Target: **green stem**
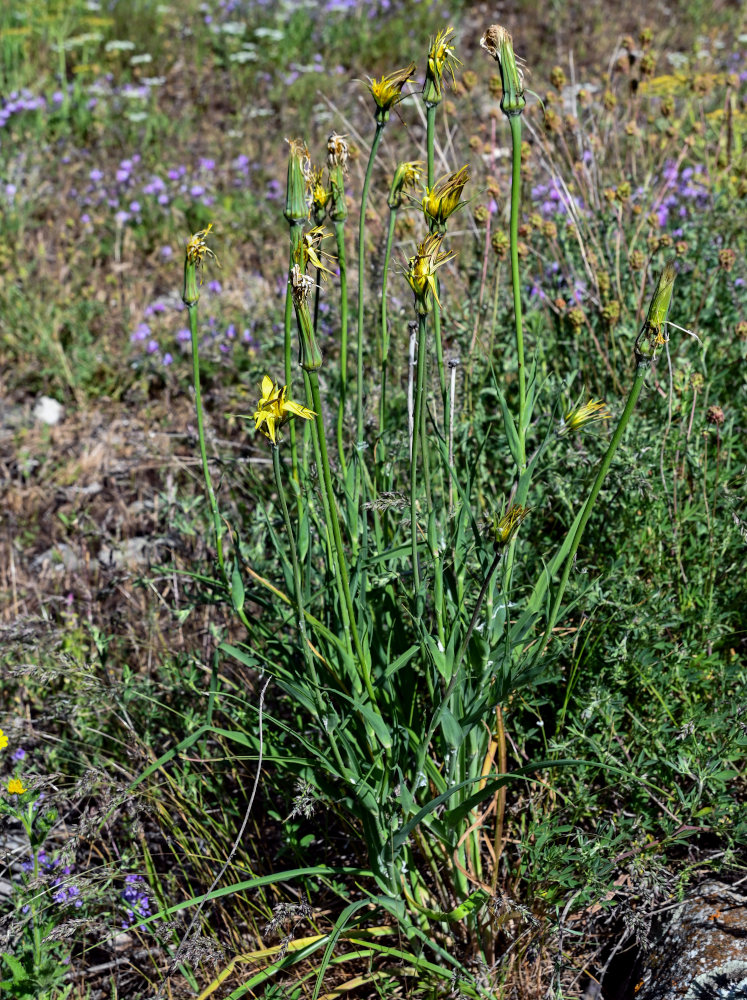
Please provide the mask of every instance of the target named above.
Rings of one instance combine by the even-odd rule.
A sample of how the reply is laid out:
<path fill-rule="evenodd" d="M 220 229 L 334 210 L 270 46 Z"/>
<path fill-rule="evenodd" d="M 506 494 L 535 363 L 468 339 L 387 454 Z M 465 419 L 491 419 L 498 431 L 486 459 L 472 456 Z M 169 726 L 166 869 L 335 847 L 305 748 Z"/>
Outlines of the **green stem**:
<path fill-rule="evenodd" d="M 543 638 L 536 655 L 538 657 L 544 649 L 551 635 L 557 620 L 561 603 L 566 589 L 575 557 L 585 528 L 614 456 L 641 392 L 650 363 L 644 362 L 638 364 L 635 377 L 624 409 L 599 468 L 590 492 L 584 506 L 581 518 L 574 534 L 564 567 L 563 573 L 555 597 Z"/>
<path fill-rule="evenodd" d="M 364 308 L 365 258 L 365 221 L 368 195 L 374 162 L 385 124 L 384 122 L 377 122 L 362 189 L 359 222 L 358 247 L 358 301 L 357 324 L 357 375 L 356 398 L 356 447 L 360 449 L 363 439 L 363 342 Z"/>
<path fill-rule="evenodd" d="M 290 280 L 286 289 L 285 313 L 284 320 L 284 374 L 285 384 L 290 386 L 292 378 L 292 346 L 294 341 L 293 332 L 293 310 Z M 302 237 L 303 227 L 303 222 L 289 222 L 290 247 L 289 260 L 289 273 L 293 266 L 295 258 L 295 253 Z M 300 483 L 295 423 L 291 422 L 289 426 L 289 438 L 291 455 L 292 475 L 295 483 Z"/>
<path fill-rule="evenodd" d="M 225 568 L 222 539 L 223 533 L 223 527 L 211 479 L 205 439 L 203 411 L 200 380 L 198 335 L 197 326 L 197 303 L 188 306 L 191 341 L 194 391 L 199 445 L 203 475 L 212 518 L 218 562 L 224 584 L 228 586 L 227 574 Z"/>
<path fill-rule="evenodd" d="M 518 235 L 520 203 L 521 155 L 521 115 L 517 114 L 509 117 L 512 141 L 512 172 L 510 222 L 510 251 L 512 286 L 514 306 L 519 388 L 518 436 L 519 440 L 519 475 L 524 472 L 526 465 L 526 376 L 524 355 L 523 329 L 518 248 Z"/>
<path fill-rule="evenodd" d="M 306 630 L 302 582 L 296 542 L 288 509 L 281 470 L 278 445 L 273 445 L 272 450 L 274 475 L 290 549 L 293 572 L 297 622 L 306 668 L 311 679 L 313 694 L 320 723 L 327 712 L 321 697 L 321 690 L 314 660 L 309 647 Z M 334 732 L 326 730 L 341 773 L 345 774 L 345 767 L 335 740 Z"/>
<path fill-rule="evenodd" d="M 427 516 L 427 540 L 434 571 L 434 607 L 438 634 L 441 645 L 445 648 L 445 634 L 443 620 L 443 565 L 436 538 L 436 517 L 431 484 L 429 443 L 427 431 L 427 395 L 425 388 L 420 396 L 420 433 Z M 424 361 L 424 383 L 427 370 L 427 357 Z M 425 355 L 425 345 L 423 349 Z"/>
<path fill-rule="evenodd" d="M 327 494 L 331 519 L 331 524 L 344 600 L 348 612 L 350 632 L 366 690 L 375 709 L 376 698 L 371 681 L 369 664 L 360 640 L 348 579 L 346 557 L 341 534 L 338 511 L 332 483 L 326 443 L 321 398 L 319 388 L 318 373 L 310 370 L 308 378 L 316 420 L 321 461 L 321 468 L 325 490 Z"/>
<path fill-rule="evenodd" d="M 347 480 L 347 468 L 344 451 L 343 431 L 347 393 L 348 316 L 347 273 L 344 227 L 344 221 L 336 221 L 334 225 L 335 231 L 340 279 L 340 391 L 337 419 L 337 444 L 343 481 Z"/>
<path fill-rule="evenodd" d="M 478 620 L 484 599 L 496 570 L 500 562 L 502 553 L 498 552 L 494 557 L 490 567 L 481 587 L 469 625 L 455 658 L 452 675 L 440 704 L 436 710 L 429 726 L 425 739 L 421 745 L 419 759 L 419 770 L 422 770 L 423 761 L 442 713 L 455 688 L 459 675 L 459 670 Z"/>
<path fill-rule="evenodd" d="M 417 363 L 415 392 L 413 403 L 413 429 L 411 445 L 410 476 L 411 538 L 413 583 L 413 593 L 418 617 L 422 616 L 423 609 L 420 593 L 420 579 L 417 548 L 417 474 L 418 450 L 420 439 L 420 428 L 423 409 L 422 398 L 424 391 L 426 351 L 426 314 L 418 313 Z"/>
<path fill-rule="evenodd" d="M 435 120 L 437 106 L 436 104 L 428 104 L 426 108 L 427 140 L 427 184 L 428 188 L 432 188 L 435 180 L 434 161 Z"/>
<path fill-rule="evenodd" d="M 338 562 L 334 552 L 334 545 L 331 535 L 331 528 L 332 516 L 328 495 L 325 490 L 321 490 L 322 503 L 324 516 L 324 539 L 327 550 L 327 563 L 334 575 L 338 594 L 342 592 L 342 584 Z M 343 625 L 343 632 L 347 650 L 352 655 L 352 644 L 349 623 L 348 608 L 345 602 L 341 600 L 340 608 Z M 322 454 L 318 430 L 316 425 L 316 432 L 312 436 L 315 463 L 318 470 L 322 468 Z M 310 409 L 314 409 L 313 394 L 309 372 L 304 371 L 307 404 Z"/>
<path fill-rule="evenodd" d="M 381 320 L 381 381 L 379 423 L 379 438 L 384 434 L 386 421 L 386 389 L 389 347 L 389 338 L 387 318 L 387 290 L 389 266 L 397 216 L 397 208 L 390 209 L 389 222 L 384 261 L 382 281 Z"/>
<path fill-rule="evenodd" d="M 440 305 L 438 299 L 434 296 L 433 307 L 433 328 L 442 401 L 444 408 L 445 437 L 448 441 L 449 433 L 449 413 L 446 404 L 446 377 L 444 363 L 440 316 Z M 427 188 L 432 188 L 435 181 L 434 154 L 435 136 L 435 120 L 437 105 L 428 104 L 426 110 L 427 133 L 426 137 L 427 151 Z M 430 230 L 434 229 L 433 223 Z"/>

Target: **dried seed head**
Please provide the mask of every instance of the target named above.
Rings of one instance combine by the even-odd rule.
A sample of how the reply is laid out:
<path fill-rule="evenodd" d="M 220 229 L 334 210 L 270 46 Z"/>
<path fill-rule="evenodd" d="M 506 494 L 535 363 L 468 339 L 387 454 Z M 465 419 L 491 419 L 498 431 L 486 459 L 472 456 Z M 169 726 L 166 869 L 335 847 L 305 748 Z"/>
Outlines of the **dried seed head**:
<path fill-rule="evenodd" d="M 707 409 L 706 418 L 707 422 L 718 427 L 722 426 L 725 420 L 724 412 L 722 408 L 716 405 L 712 405 Z"/>
<path fill-rule="evenodd" d="M 347 173 L 347 163 L 349 156 L 349 151 L 345 136 L 334 132 L 329 135 L 327 146 L 328 154 L 327 164 L 330 171 L 338 166 L 342 167 L 343 171 Z"/>

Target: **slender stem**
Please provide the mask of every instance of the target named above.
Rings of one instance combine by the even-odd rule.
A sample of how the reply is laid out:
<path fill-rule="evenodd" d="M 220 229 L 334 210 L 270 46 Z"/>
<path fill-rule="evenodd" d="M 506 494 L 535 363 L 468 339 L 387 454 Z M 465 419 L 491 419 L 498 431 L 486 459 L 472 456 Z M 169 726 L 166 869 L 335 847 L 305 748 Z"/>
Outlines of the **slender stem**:
<path fill-rule="evenodd" d="M 585 528 L 614 456 L 641 392 L 649 367 L 649 363 L 642 363 L 637 366 L 635 377 L 624 409 L 606 452 L 602 459 L 589 495 L 584 506 L 581 518 L 574 534 L 564 567 L 563 573 L 558 587 L 542 641 L 538 648 L 537 657 L 544 650 L 556 623 L 575 557 Z"/>
<path fill-rule="evenodd" d="M 382 282 L 381 317 L 381 380 L 379 422 L 379 438 L 384 434 L 386 420 L 386 391 L 389 345 L 389 339 L 387 319 L 387 290 L 389 266 L 397 216 L 397 208 L 390 208 L 389 224 L 385 251 Z"/>
<path fill-rule="evenodd" d="M 524 356 L 523 328 L 518 247 L 518 235 L 520 204 L 521 164 L 521 115 L 509 116 L 512 141 L 512 171 L 510 225 L 510 253 L 518 368 L 519 392 L 518 436 L 519 440 L 519 476 L 526 467 L 526 376 Z"/>
<path fill-rule="evenodd" d="M 356 398 L 356 444 L 359 448 L 363 440 L 363 354 L 364 300 L 365 270 L 365 223 L 368 195 L 374 162 L 385 124 L 384 122 L 377 122 L 362 189 L 359 222 L 358 249 L 358 301 L 357 324 L 357 375 Z"/>
<path fill-rule="evenodd" d="M 322 503 L 324 515 L 324 539 L 327 550 L 327 564 L 335 578 L 338 595 L 343 591 L 338 561 L 335 555 L 334 544 L 331 534 L 332 513 L 330 508 L 329 497 L 325 490 L 321 490 Z M 352 644 L 347 603 L 340 601 L 340 610 L 343 626 L 343 633 L 347 649 L 352 656 Z M 322 454 L 317 425 L 316 432 L 312 436 L 315 463 L 318 471 L 322 468 Z M 307 404 L 310 409 L 314 409 L 313 393 L 309 373 L 304 371 Z"/>
<path fill-rule="evenodd" d="M 427 519 L 427 539 L 430 555 L 433 563 L 434 579 L 434 609 L 436 617 L 437 629 L 440 642 L 445 647 L 445 634 L 443 620 L 443 601 L 444 597 L 443 578 L 443 564 L 436 537 L 436 514 L 431 483 L 429 443 L 427 429 L 427 394 L 424 388 L 421 397 L 420 431 L 424 484 L 425 488 Z M 427 357 L 424 364 L 427 372 Z"/>
<path fill-rule="evenodd" d="M 433 306 L 433 328 L 442 401 L 444 407 L 445 437 L 448 441 L 450 416 L 446 402 L 446 384 L 440 316 L 440 307 L 438 299 L 434 297 Z M 433 188 L 435 180 L 434 156 L 435 134 L 435 120 L 437 105 L 428 104 L 426 110 L 426 120 L 427 132 L 426 136 L 427 154 L 427 188 Z"/>
<path fill-rule="evenodd" d="M 211 479 L 205 439 L 203 410 L 201 394 L 199 359 L 199 350 L 197 324 L 197 303 L 188 306 L 188 310 L 191 338 L 193 377 L 199 448 L 205 485 L 212 517 L 217 556 L 223 582 L 228 585 L 224 561 L 222 538 L 224 529 Z"/>
<path fill-rule="evenodd" d="M 437 104 L 428 104 L 426 108 L 426 116 L 427 134 L 426 138 L 427 146 L 427 187 L 432 188 L 434 184 L 435 175 L 434 164 L 435 124 L 435 120 Z"/>
<path fill-rule="evenodd" d="M 292 375 L 293 312 L 290 282 L 287 283 L 284 322 L 284 376 L 286 385 L 291 385 Z M 290 247 L 289 258 L 289 272 L 293 265 L 295 252 L 302 237 L 303 223 L 291 222 L 289 226 Z M 297 483 L 299 482 L 298 455 L 295 423 L 291 422 L 289 426 L 289 436 L 293 479 Z"/>
<path fill-rule="evenodd" d="M 424 313 L 418 313 L 417 363 L 416 383 L 413 404 L 413 428 L 411 446 L 410 477 L 411 537 L 412 556 L 413 590 L 418 617 L 422 615 L 423 608 L 420 593 L 420 579 L 417 548 L 417 475 L 418 449 L 420 441 L 420 429 L 423 412 L 422 399 L 424 391 L 426 352 L 426 326 L 427 318 Z"/>
<path fill-rule="evenodd" d="M 502 552 L 498 551 L 495 555 L 480 590 L 470 622 L 455 659 L 451 678 L 441 701 L 433 716 L 425 739 L 421 745 L 420 751 L 421 759 L 424 757 L 439 721 L 441 714 L 453 692 L 459 676 L 459 670 L 478 620 L 484 599 L 494 574 L 501 560 Z M 422 759 L 419 763 L 419 768 L 422 768 Z"/>
<path fill-rule="evenodd" d="M 335 231 L 340 279 L 340 391 L 337 419 L 337 443 L 340 465 L 344 481 L 347 474 L 347 467 L 344 453 L 343 430 L 347 392 L 348 317 L 347 271 L 344 226 L 344 221 L 336 221 L 334 225 Z"/>
<path fill-rule="evenodd" d="M 297 622 L 306 668 L 312 681 L 312 690 L 320 722 L 327 712 L 321 696 L 321 689 L 315 664 L 308 642 L 306 630 L 302 582 L 296 542 L 286 500 L 279 455 L 279 447 L 273 444 L 272 449 L 274 475 L 289 544 L 293 571 L 295 599 L 297 614 Z M 341 772 L 344 773 L 345 767 L 338 749 L 333 731 L 327 729 L 327 734 Z"/>
<path fill-rule="evenodd" d="M 308 378 L 316 420 L 321 458 L 321 468 L 325 490 L 328 498 L 331 520 L 331 524 L 344 600 L 347 609 L 351 634 L 366 690 L 375 708 L 376 696 L 372 686 L 368 661 L 361 644 L 348 579 L 346 557 L 341 534 L 338 511 L 332 483 L 325 436 L 322 406 L 317 371 L 309 371 Z"/>

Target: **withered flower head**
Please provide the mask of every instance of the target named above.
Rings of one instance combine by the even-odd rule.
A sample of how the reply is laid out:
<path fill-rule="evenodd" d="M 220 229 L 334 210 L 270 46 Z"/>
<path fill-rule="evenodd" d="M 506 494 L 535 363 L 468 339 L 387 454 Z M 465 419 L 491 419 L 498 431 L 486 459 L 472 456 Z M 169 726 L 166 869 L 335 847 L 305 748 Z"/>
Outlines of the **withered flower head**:
<path fill-rule="evenodd" d="M 526 104 L 523 87 L 523 70 L 517 63 L 513 48 L 511 35 L 501 25 L 491 25 L 486 31 L 480 41 L 481 46 L 498 61 L 502 89 L 501 108 L 508 117 L 512 117 L 521 113 Z"/>
<path fill-rule="evenodd" d="M 327 146 L 328 154 L 328 168 L 331 170 L 338 165 L 342 167 L 344 171 L 347 171 L 347 163 L 349 155 L 348 145 L 345 136 L 334 132 L 329 135 Z"/>

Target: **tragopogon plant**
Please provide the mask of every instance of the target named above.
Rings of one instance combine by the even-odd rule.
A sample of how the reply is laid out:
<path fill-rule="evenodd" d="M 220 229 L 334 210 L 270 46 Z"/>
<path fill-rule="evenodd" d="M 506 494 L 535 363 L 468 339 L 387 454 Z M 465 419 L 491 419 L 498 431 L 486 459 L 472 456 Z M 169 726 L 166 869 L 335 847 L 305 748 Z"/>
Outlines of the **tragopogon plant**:
<path fill-rule="evenodd" d="M 366 956 L 395 956 L 430 976 L 447 981 L 456 973 L 467 996 L 494 995 L 463 969 L 452 945 L 456 927 L 464 946 L 491 968 L 505 915 L 495 903 L 503 851 L 507 784 L 528 781 L 540 768 L 571 766 L 573 761 L 534 760 L 508 773 L 503 705 L 538 671 L 563 611 L 563 602 L 579 544 L 656 352 L 663 343 L 675 269 L 667 264 L 656 288 L 646 322 L 636 342 L 633 386 L 587 494 L 564 538 L 550 551 L 538 551 L 526 529 L 543 517 L 532 501 L 535 478 L 564 435 L 611 416 L 599 399 L 564 408 L 558 425 L 536 404 L 549 393 L 537 361 L 526 362 L 518 233 L 520 216 L 522 76 L 508 31 L 492 25 L 482 45 L 498 62 L 503 91 L 500 103 L 511 133 L 510 258 L 515 338 L 500 349 L 512 355 L 516 376 L 512 384 L 493 384 L 506 440 L 469 458 L 468 445 L 453 448 L 451 410 L 461 433 L 468 419 L 446 391 L 440 317 L 449 307 L 449 269 L 459 265 L 459 248 L 448 243 L 447 220 L 460 209 L 470 170 L 465 165 L 438 180 L 432 175 L 435 114 L 446 80 L 458 70 L 449 29 L 438 34 L 429 53 L 425 85 L 427 174 L 416 246 L 402 268 L 411 294 L 415 329 L 415 370 L 410 414 L 389 407 L 390 390 L 400 394 L 408 373 L 393 368 L 386 297 L 394 277 L 388 272 L 396 216 L 404 191 L 421 183 L 421 161 L 402 161 L 391 183 L 383 295 L 372 295 L 366 284 L 365 216 L 377 148 L 392 108 L 415 73 L 414 64 L 370 83 L 377 124 L 361 194 L 358 239 L 357 366 L 353 393 L 348 392 L 345 245 L 345 138 L 333 133 L 327 146 L 330 200 L 317 198 L 334 222 L 340 271 L 340 330 L 331 358 L 322 357 L 309 298 L 326 266 L 320 252 L 325 230 L 309 226 L 308 153 L 301 139 L 291 144 L 286 215 L 291 229 L 283 384 L 270 371 L 263 379 L 253 420 L 269 441 L 282 531 L 270 531 L 278 566 L 273 579 L 251 569 L 238 542 L 225 551 L 226 525 L 219 512 L 204 445 L 197 353 L 197 270 L 211 255 L 205 230 L 186 245 L 185 296 L 193 332 L 195 395 L 202 462 L 213 521 L 218 572 L 214 585 L 233 607 L 246 633 L 239 642 L 222 646 L 223 652 L 268 673 L 308 720 L 292 754 L 278 763 L 361 832 L 366 863 L 355 875 L 364 893 L 341 910 L 332 930 L 279 957 L 251 979 L 253 988 L 317 950 L 322 951 L 314 997 L 318 996 L 337 941 L 363 918 Z M 372 907 L 405 929 L 407 948 L 383 945 L 371 927 Z M 474 485 L 479 471 L 498 479 L 498 469 L 509 468 L 504 496 L 481 502 Z M 321 865 L 273 875 L 272 882 L 339 874 L 337 869 Z M 294 402 L 292 339 L 296 339 L 306 401 Z M 367 337 L 367 305 L 380 316 L 380 338 Z M 300 454 L 294 419 L 310 429 Z M 233 540 L 252 525 L 233 525 Z M 518 559 L 524 584 L 515 585 Z M 379 419 L 365 423 L 365 407 Z"/>

